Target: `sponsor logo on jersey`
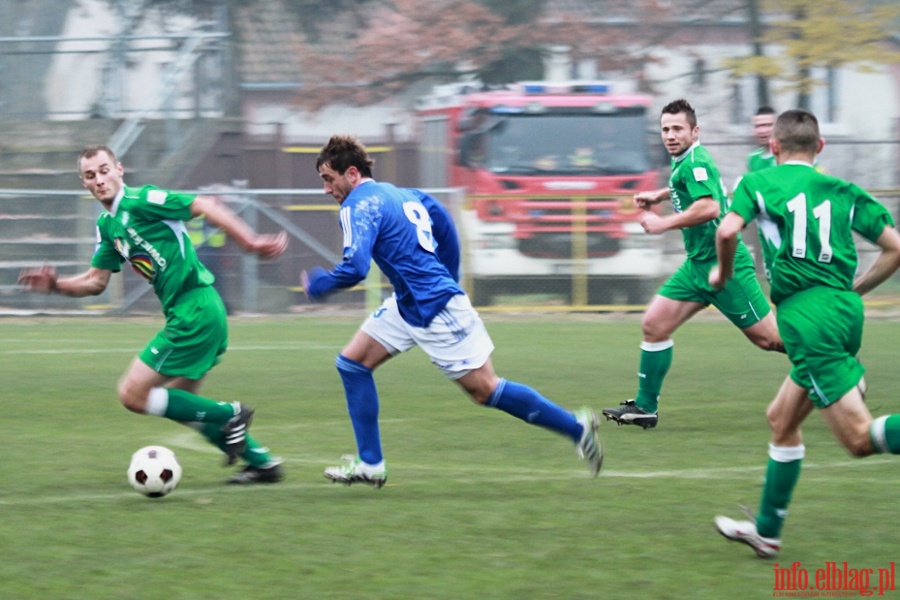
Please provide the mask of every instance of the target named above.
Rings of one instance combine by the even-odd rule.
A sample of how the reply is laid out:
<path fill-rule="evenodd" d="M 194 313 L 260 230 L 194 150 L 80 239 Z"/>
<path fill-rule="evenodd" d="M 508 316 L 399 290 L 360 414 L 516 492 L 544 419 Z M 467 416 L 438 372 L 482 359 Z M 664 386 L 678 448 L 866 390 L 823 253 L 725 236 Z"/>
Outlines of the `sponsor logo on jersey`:
<path fill-rule="evenodd" d="M 137 247 L 143 249 L 155 262 L 158 266 L 160 271 L 165 271 L 167 267 L 167 261 L 151 243 L 143 238 L 133 227 L 128 227 L 126 230 L 131 239 Z"/>
<path fill-rule="evenodd" d="M 114 238 L 114 245 L 116 250 L 124 259 L 129 260 L 130 246 L 126 240 L 119 238 Z"/>

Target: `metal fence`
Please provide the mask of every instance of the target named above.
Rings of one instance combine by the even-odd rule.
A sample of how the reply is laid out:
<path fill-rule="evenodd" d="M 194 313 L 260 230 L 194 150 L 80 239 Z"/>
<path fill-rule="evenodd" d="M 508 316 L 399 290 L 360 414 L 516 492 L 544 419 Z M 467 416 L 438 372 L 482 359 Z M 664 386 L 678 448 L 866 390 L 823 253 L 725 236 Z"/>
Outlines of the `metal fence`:
<path fill-rule="evenodd" d="M 95 313 L 157 313 L 160 307 L 145 279 L 125 268 L 101 297 L 77 299 L 26 293 L 14 282 L 19 270 L 47 263 L 55 265 L 63 276 L 87 270 L 95 242 L 93 225 L 101 207 L 83 192 L 68 191 L 0 189 L 0 299 L 0 311 L 10 314 L 77 310 Z M 300 285 L 300 271 L 317 266 L 329 268 L 341 260 L 342 236 L 337 218 L 338 205 L 320 189 L 241 189 L 193 190 L 218 194 L 256 230 L 262 232 L 287 231 L 291 239 L 288 253 L 272 262 L 242 252 L 232 241 L 215 248 L 201 246 L 199 254 L 213 273 L 230 313 L 283 313 L 311 309 Z M 614 278 L 601 278 L 609 284 L 597 295 L 585 242 L 586 228 L 571 237 L 572 255 L 556 262 L 575 266 L 551 279 L 526 273 L 513 274 L 511 278 L 498 276 L 495 281 L 513 281 L 515 285 L 497 288 L 489 296 L 477 293 L 483 282 L 472 277 L 481 253 L 488 250 L 472 227 L 474 201 L 455 188 L 429 190 L 449 207 L 459 226 L 463 249 L 463 283 L 483 311 L 640 311 L 658 283 L 679 265 L 684 256 L 679 232 L 652 237 L 631 227 L 624 243 L 654 248 L 651 253 L 633 255 L 637 261 L 656 256 L 663 261 L 653 276 L 645 278 L 640 297 L 628 294 L 629 289 L 616 287 Z M 391 288 L 374 265 L 365 284 L 331 297 L 325 306 L 360 309 L 377 304 Z M 896 216 L 900 207 L 900 189 L 874 190 Z M 893 295 L 900 291 L 900 275 L 881 287 L 880 302 L 894 303 Z M 866 268 L 877 252 L 868 244 L 860 243 L 861 267 Z M 757 245 L 755 231 L 748 231 L 744 238 L 753 250 Z M 30 207 L 30 211 L 15 211 L 16 199 Z M 645 265 L 632 265 L 630 270 L 641 273 Z"/>

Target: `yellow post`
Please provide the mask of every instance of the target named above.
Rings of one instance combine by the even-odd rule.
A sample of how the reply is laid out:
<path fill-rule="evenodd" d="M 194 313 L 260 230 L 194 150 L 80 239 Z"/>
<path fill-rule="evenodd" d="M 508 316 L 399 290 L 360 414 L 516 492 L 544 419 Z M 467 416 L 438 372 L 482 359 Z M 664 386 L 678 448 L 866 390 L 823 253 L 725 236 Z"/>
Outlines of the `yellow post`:
<path fill-rule="evenodd" d="M 572 306 L 587 306 L 588 300 L 587 222 L 586 217 L 587 213 L 586 204 L 587 198 L 583 196 L 572 197 L 573 208 L 572 213 L 573 218 L 572 225 L 572 256 L 574 265 L 572 277 Z"/>

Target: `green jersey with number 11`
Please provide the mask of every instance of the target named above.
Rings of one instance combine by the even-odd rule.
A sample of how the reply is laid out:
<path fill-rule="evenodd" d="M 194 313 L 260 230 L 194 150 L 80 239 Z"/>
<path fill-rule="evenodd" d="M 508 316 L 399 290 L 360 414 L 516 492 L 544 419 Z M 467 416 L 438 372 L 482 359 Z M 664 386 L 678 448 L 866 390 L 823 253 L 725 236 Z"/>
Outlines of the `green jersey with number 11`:
<path fill-rule="evenodd" d="M 817 286 L 824 286 L 851 291 L 858 264 L 858 257 L 852 232 L 856 232 L 874 244 L 886 226 L 894 226 L 893 219 L 885 207 L 859 186 L 818 172 L 810 163 L 789 162 L 773 168 L 745 175 L 735 192 L 729 212 L 735 212 L 747 222 L 757 218 L 761 243 L 769 246 L 770 252 L 764 253 L 771 286 L 771 299 L 776 305 L 794 293 Z"/>

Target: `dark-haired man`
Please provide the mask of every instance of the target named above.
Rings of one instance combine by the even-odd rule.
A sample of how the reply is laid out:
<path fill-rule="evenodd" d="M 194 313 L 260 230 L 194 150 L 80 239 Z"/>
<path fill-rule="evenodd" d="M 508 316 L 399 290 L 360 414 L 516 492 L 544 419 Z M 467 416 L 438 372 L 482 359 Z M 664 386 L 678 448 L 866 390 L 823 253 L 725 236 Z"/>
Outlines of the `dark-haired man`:
<path fill-rule="evenodd" d="M 738 327 L 749 340 L 762 349 L 784 351 L 773 315 L 756 277 L 752 257 L 742 242 L 738 248 L 735 278 L 721 290 L 711 288 L 708 281 L 709 272 L 716 263 L 715 232 L 726 196 L 718 168 L 710 154 L 699 142 L 699 127 L 694 109 L 685 99 L 669 102 L 662 110 L 660 124 L 662 140 L 673 161 L 668 187 L 635 194 L 633 203 L 641 209 L 640 222 L 647 234 L 660 234 L 669 230 L 681 230 L 687 257 L 681 266 L 663 285 L 647 307 L 642 323 L 641 353 L 637 395 L 616 408 L 603 409 L 604 416 L 621 424 L 639 425 L 645 429 L 656 427 L 658 420 L 658 403 L 664 379 L 672 362 L 674 341 L 671 337 L 680 326 L 709 305 L 713 305 Z M 665 199 L 671 200 L 675 213 L 663 216 L 650 209 Z"/>
<path fill-rule="evenodd" d="M 345 484 L 364 483 L 379 488 L 387 481 L 387 468 L 382 452 L 378 419 L 379 399 L 372 372 L 392 357 L 418 345 L 449 380 L 455 381 L 476 403 L 498 409 L 527 422 L 561 434 L 573 441 L 578 455 L 587 462 L 592 476 L 598 475 L 603 459 L 597 428 L 597 416 L 587 407 L 573 413 L 558 406 L 528 386 L 496 376 L 490 358 L 494 346 L 483 323 L 457 281 L 458 239 L 452 222 L 436 201 L 420 191 L 400 188 L 373 179 L 371 158 L 356 137 L 334 135 L 320 151 L 316 166 L 326 192 L 340 204 L 340 224 L 343 231 L 343 261 L 328 271 L 319 267 L 301 275 L 308 298 L 315 301 L 363 281 L 374 261 L 392 284 L 394 293 L 369 316 L 336 359 L 357 444 L 357 455 L 347 457 L 347 463 L 324 469 L 325 478 Z"/>

